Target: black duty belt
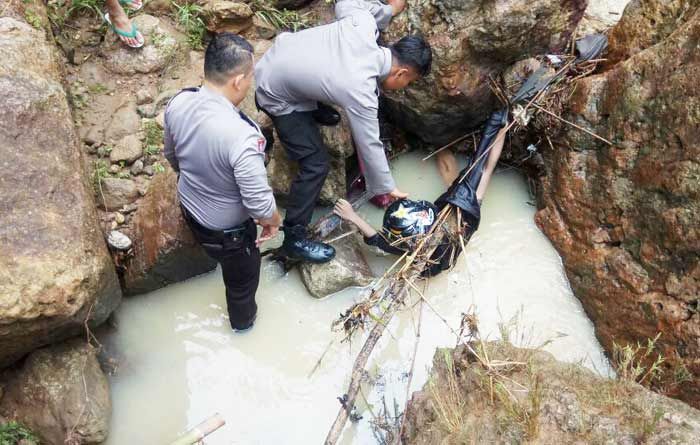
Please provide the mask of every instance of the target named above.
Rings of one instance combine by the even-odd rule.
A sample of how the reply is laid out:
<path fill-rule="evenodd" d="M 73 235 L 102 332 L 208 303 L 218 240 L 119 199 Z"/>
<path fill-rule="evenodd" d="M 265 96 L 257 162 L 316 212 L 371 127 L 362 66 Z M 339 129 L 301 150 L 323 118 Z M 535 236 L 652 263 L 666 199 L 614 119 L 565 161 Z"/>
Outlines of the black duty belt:
<path fill-rule="evenodd" d="M 183 215 L 187 221 L 189 223 L 193 226 L 200 232 L 205 235 L 210 236 L 219 240 L 222 240 L 229 237 L 245 233 L 249 225 L 249 219 L 236 226 L 223 230 L 215 230 L 205 227 L 199 223 L 183 205 L 180 205 Z"/>

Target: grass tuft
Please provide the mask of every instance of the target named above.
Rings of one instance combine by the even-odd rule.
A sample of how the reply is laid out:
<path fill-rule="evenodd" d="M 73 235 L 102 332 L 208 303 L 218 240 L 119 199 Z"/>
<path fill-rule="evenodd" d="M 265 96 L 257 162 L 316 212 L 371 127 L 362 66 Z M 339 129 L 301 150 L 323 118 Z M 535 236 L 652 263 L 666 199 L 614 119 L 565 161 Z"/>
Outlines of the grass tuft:
<path fill-rule="evenodd" d="M 27 445 L 38 445 L 40 440 L 27 428 L 23 425 L 15 421 L 10 421 L 0 426 L 0 445 L 15 445 L 22 442 Z"/>
<path fill-rule="evenodd" d="M 179 27 L 184 31 L 187 37 L 188 44 L 194 49 L 201 49 L 203 46 L 203 41 L 206 31 L 206 27 L 201 17 L 203 8 L 197 4 L 187 2 L 180 4 L 173 1 L 172 5 L 174 9 L 175 17 Z"/>

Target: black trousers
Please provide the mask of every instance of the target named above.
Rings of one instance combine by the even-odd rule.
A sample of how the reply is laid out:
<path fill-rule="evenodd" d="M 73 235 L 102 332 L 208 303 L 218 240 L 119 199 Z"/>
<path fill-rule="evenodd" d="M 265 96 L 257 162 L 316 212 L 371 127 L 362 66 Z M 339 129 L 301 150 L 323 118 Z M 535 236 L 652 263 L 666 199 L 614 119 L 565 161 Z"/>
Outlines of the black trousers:
<path fill-rule="evenodd" d="M 183 207 L 183 214 L 196 239 L 202 246 L 206 253 L 221 265 L 223 278 L 226 290 L 226 300 L 230 323 L 233 329 L 240 329 L 248 327 L 253 320 L 257 312 L 257 305 L 255 301 L 255 295 L 259 284 L 261 261 L 260 251 L 255 244 L 257 233 L 256 227 L 251 219 L 229 231 L 215 231 L 200 225 Z"/>
<path fill-rule="evenodd" d="M 291 185 L 288 205 L 286 209 L 285 225 L 289 226 L 300 225 L 306 226 L 311 222 L 313 211 L 330 168 L 330 157 L 326 146 L 319 131 L 318 125 L 312 116 L 312 112 L 294 112 L 281 116 L 270 116 L 277 131 L 280 141 L 283 145 L 289 158 L 299 163 L 299 170 Z"/>

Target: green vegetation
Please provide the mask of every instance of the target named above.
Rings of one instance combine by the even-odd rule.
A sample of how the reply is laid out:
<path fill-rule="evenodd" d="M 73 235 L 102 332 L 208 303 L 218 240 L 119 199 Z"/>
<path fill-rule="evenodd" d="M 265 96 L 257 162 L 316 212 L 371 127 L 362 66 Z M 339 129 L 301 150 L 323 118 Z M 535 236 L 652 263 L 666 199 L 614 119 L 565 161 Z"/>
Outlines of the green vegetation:
<path fill-rule="evenodd" d="M 144 135 L 143 145 L 144 147 L 144 154 L 149 155 L 155 155 L 160 153 L 163 142 L 163 138 L 164 136 L 163 131 L 154 120 L 148 120 L 143 123 L 142 128 Z"/>
<path fill-rule="evenodd" d="M 663 371 L 660 366 L 665 360 L 661 354 L 657 354 L 655 358 L 652 356 L 656 348 L 656 343 L 661 335 L 660 333 L 653 339 L 647 339 L 646 347 L 638 343 L 634 346 L 628 344 L 623 347 L 613 342 L 613 354 L 612 361 L 621 380 L 639 383 L 647 386 L 660 377 Z M 647 365 L 650 361 L 652 365 Z"/>
<path fill-rule="evenodd" d="M 38 445 L 40 440 L 27 428 L 21 424 L 15 421 L 11 421 L 0 426 L 0 445 L 15 445 L 23 440 L 26 445 Z"/>
<path fill-rule="evenodd" d="M 26 22 L 36 29 L 42 29 L 43 22 L 41 17 L 31 8 L 25 8 L 24 15 Z"/>
<path fill-rule="evenodd" d="M 435 409 L 440 425 L 447 431 L 453 433 L 459 431 L 464 423 L 464 410 L 466 403 L 457 378 L 452 357 L 452 351 L 448 349 L 442 349 L 442 358 L 445 372 L 438 374 L 438 380 L 432 375 L 429 381 L 429 388 L 431 396 L 435 403 Z"/>
<path fill-rule="evenodd" d="M 104 179 L 110 176 L 109 171 L 109 164 L 103 160 L 99 160 L 94 162 L 94 169 L 92 177 L 93 185 L 96 191 L 100 191 L 102 183 Z"/>
<path fill-rule="evenodd" d="M 152 165 L 154 174 L 164 173 L 165 171 L 165 169 L 163 165 L 158 162 L 156 162 Z"/>
<path fill-rule="evenodd" d="M 280 30 L 295 32 L 302 29 L 308 28 L 310 24 L 308 20 L 307 14 L 301 14 L 297 11 L 291 11 L 286 9 L 280 10 L 272 6 L 265 0 L 253 0 L 250 5 L 255 12 L 256 16 L 274 28 Z"/>
<path fill-rule="evenodd" d="M 185 2 L 181 5 L 173 1 L 172 5 L 175 10 L 175 18 L 180 28 L 186 33 L 188 44 L 194 49 L 200 49 L 203 45 L 203 39 L 205 35 L 206 29 L 205 25 L 201 17 L 203 11 L 202 7 L 194 3 Z"/>

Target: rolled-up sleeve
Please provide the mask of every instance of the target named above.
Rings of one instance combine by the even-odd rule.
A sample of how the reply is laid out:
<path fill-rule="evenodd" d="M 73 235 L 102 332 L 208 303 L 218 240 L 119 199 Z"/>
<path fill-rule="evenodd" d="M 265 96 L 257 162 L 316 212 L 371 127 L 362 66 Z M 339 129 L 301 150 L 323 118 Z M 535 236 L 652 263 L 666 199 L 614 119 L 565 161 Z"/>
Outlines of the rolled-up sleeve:
<path fill-rule="evenodd" d="M 377 0 L 338 0 L 336 3 L 335 10 L 336 18 L 339 20 L 359 12 L 369 12 L 374 18 L 378 28 L 383 31 L 389 26 L 394 11 L 390 5 L 386 5 Z"/>
<path fill-rule="evenodd" d="M 378 108 L 375 97 L 374 105 L 353 105 L 345 108 L 349 121 L 353 138 L 357 148 L 357 153 L 363 168 L 368 191 L 376 195 L 388 193 L 395 189 L 395 184 L 384 149 L 383 144 L 380 139 L 379 122 L 377 116 Z"/>
<path fill-rule="evenodd" d="M 242 204 L 246 209 L 251 217 L 257 219 L 263 219 L 270 218 L 276 209 L 276 205 L 271 187 L 268 182 L 267 174 L 264 163 L 264 153 L 258 149 L 259 136 L 251 136 L 245 140 L 243 149 L 230 159 L 234 172 L 235 179 L 242 199 Z"/>

